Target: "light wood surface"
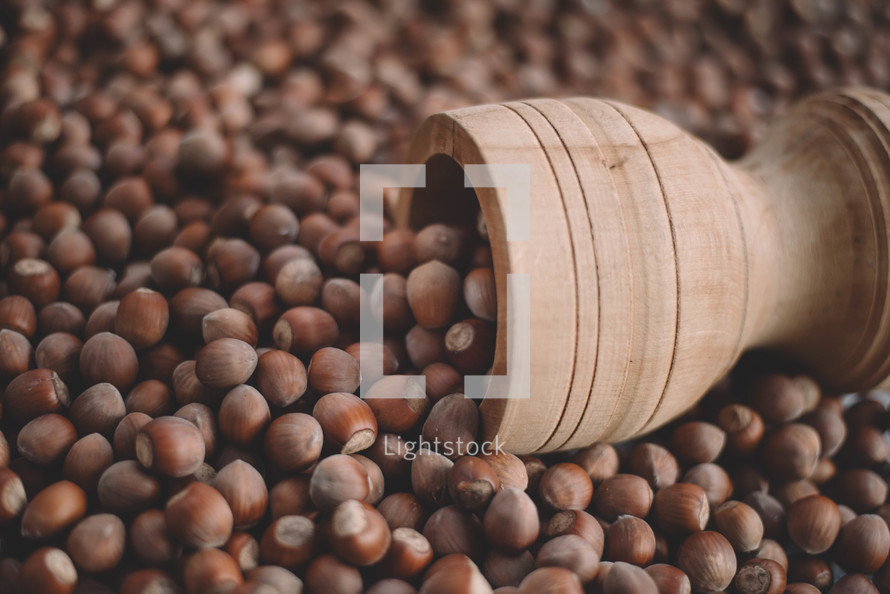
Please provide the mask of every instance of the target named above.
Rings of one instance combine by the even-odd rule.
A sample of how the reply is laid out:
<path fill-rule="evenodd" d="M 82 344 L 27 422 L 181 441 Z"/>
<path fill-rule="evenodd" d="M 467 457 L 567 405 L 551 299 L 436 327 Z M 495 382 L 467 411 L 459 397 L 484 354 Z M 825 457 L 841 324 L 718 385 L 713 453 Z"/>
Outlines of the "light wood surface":
<path fill-rule="evenodd" d="M 485 399 L 481 405 L 485 438 L 497 436 L 515 453 L 552 451 L 629 438 L 659 427 L 692 406 L 732 365 L 746 348 L 770 348 L 799 359 L 824 383 L 841 391 L 872 388 L 890 376 L 890 246 L 890 96 L 868 89 L 845 89 L 807 99 L 774 125 L 763 141 L 739 163 L 725 163 L 711 148 L 654 114 L 612 101 L 586 98 L 562 100 L 540 99 L 462 109 L 430 117 L 416 133 L 407 162 L 427 164 L 427 189 L 402 191 L 397 211 L 399 225 L 418 227 L 433 221 L 462 222 L 480 205 L 491 239 L 498 293 L 498 341 L 493 371 L 501 375 L 507 371 L 506 275 L 515 271 L 531 274 L 531 399 Z M 507 200 L 504 188 L 463 189 L 463 165 L 480 164 L 528 164 L 531 176 L 530 242 L 506 242 L 503 215 Z"/>

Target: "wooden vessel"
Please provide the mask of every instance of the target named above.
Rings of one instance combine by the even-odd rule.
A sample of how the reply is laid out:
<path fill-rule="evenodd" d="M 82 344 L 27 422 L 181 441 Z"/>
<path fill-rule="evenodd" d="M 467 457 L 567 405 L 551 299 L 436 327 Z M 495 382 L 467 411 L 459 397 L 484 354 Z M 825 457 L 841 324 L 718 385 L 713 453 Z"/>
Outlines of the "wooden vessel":
<path fill-rule="evenodd" d="M 890 95 L 861 87 L 813 96 L 778 120 L 758 146 L 738 162 L 725 163 L 712 148 L 656 115 L 613 101 L 587 98 L 559 100 L 539 99 L 461 109 L 431 116 L 415 135 L 407 162 L 427 164 L 427 188 L 402 191 L 398 208 L 399 224 L 418 227 L 432 221 L 462 221 L 480 205 L 491 237 L 499 300 L 498 339 L 494 373 L 507 371 L 506 274 L 529 273 L 531 308 L 530 399 L 485 399 L 481 405 L 486 439 L 497 436 L 515 453 L 552 451 L 633 437 L 659 427 L 690 407 L 727 372 L 745 349 L 768 347 L 799 359 L 824 383 L 841 391 L 875 387 L 890 374 L 890 323 L 888 230 L 890 222 Z M 505 235 L 505 188 L 464 188 L 463 167 L 473 164 L 526 164 L 530 169 L 530 236 L 527 242 L 508 242 Z"/>

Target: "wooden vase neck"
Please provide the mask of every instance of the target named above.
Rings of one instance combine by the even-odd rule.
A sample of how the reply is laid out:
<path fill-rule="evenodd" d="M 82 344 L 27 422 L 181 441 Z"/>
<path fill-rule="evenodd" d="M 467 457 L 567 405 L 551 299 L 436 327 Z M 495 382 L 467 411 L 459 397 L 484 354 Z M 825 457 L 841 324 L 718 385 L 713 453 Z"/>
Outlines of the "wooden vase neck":
<path fill-rule="evenodd" d="M 657 428 L 687 410 L 750 348 L 768 348 L 796 358 L 834 390 L 858 390 L 875 386 L 890 376 L 890 301 L 888 297 L 888 231 L 890 227 L 890 96 L 868 89 L 852 89 L 812 96 L 775 123 L 758 145 L 740 161 L 726 164 L 710 147 L 656 115 L 612 101 L 594 99 L 534 100 L 467 108 L 432 116 L 419 128 L 409 152 L 409 163 L 427 163 L 427 189 L 403 190 L 398 215 L 400 224 L 418 227 L 434 220 L 456 222 L 472 213 L 478 198 L 491 240 L 499 298 L 498 342 L 494 373 L 507 372 L 506 275 L 514 271 L 531 275 L 531 398 L 524 400 L 486 400 L 481 404 L 485 439 L 498 435 L 511 451 L 522 453 L 568 449 L 600 441 L 623 440 Z M 506 193 L 503 188 L 463 189 L 463 166 L 482 164 L 528 164 L 531 184 L 530 242 L 507 242 L 504 224 Z"/>

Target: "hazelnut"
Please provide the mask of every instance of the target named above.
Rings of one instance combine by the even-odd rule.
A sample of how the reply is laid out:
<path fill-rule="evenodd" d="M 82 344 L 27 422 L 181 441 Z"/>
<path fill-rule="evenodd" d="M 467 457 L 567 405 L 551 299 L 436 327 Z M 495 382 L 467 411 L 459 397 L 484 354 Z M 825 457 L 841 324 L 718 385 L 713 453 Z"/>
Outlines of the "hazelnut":
<path fill-rule="evenodd" d="M 732 544 L 734 549 L 741 553 L 752 551 L 758 548 L 763 537 L 764 527 L 759 515 L 754 509 L 744 503 L 737 501 L 727 501 L 715 509 L 713 516 L 715 528 Z"/>
<path fill-rule="evenodd" d="M 203 325 L 203 319 L 212 312 L 226 308 L 227 304 L 224 298 L 217 293 L 209 289 L 193 287 L 180 289 L 170 300 L 169 304 L 172 316 L 172 329 L 188 337 L 195 338 L 202 337 Z"/>
<path fill-rule="evenodd" d="M 690 483 L 676 483 L 657 492 L 654 497 L 652 508 L 652 514 L 655 521 L 660 528 L 669 534 L 703 531 L 710 517 L 710 507 L 705 491 L 697 485 Z"/>
<path fill-rule="evenodd" d="M 457 271 L 447 264 L 437 260 L 432 260 L 413 269 L 409 275 L 406 286 L 406 296 L 412 312 L 419 325 L 428 328 L 442 328 L 448 326 L 454 319 L 461 301 L 461 282 Z"/>
<path fill-rule="evenodd" d="M 428 540 L 415 529 L 407 527 L 400 527 L 392 531 L 391 542 L 387 551 L 379 566 L 382 574 L 396 578 L 410 580 L 419 575 L 431 562 L 433 558 L 433 550 Z"/>
<path fill-rule="evenodd" d="M 636 475 L 624 474 L 616 474 L 602 482 L 595 494 L 593 502 L 598 512 L 608 521 L 612 521 L 620 515 L 630 515 L 638 517 L 645 517 L 649 513 L 653 500 L 653 492 L 646 480 Z"/>
<path fill-rule="evenodd" d="M 259 584 L 266 584 L 272 586 L 278 592 L 290 592 L 294 591 L 299 592 L 303 585 L 300 579 L 293 573 L 281 567 L 270 565 L 264 565 L 247 571 L 246 576 L 248 581 Z"/>
<path fill-rule="evenodd" d="M 149 416 L 143 413 L 129 413 L 118 424 L 113 435 L 112 441 L 115 457 L 119 459 L 132 459 L 136 457 L 136 452 L 135 447 L 137 434 L 144 426 L 152 420 Z"/>
<path fill-rule="evenodd" d="M 433 405 L 422 427 L 422 435 L 425 441 L 450 445 L 453 452 L 444 452 L 450 458 L 455 459 L 468 453 L 471 446 L 476 440 L 480 423 L 478 405 L 461 393 L 455 393 L 443 397 Z"/>
<path fill-rule="evenodd" d="M 228 503 L 233 515 L 233 524 L 235 528 L 248 528 L 264 517 L 268 504 L 268 494 L 265 482 L 261 474 L 251 465 L 241 460 L 237 460 L 228 464 L 219 470 L 213 482 L 213 486 L 221 493 Z"/>
<path fill-rule="evenodd" d="M 126 413 L 139 412 L 155 417 L 169 414 L 172 407 L 172 395 L 169 387 L 162 381 L 155 379 L 149 379 L 138 384 L 132 388 L 124 401 Z"/>
<path fill-rule="evenodd" d="M 428 329 L 416 324 L 404 335 L 404 345 L 409 360 L 416 368 L 423 368 L 438 362 L 444 362 L 448 360 L 448 353 L 445 346 L 445 329 Z"/>
<path fill-rule="evenodd" d="M 800 384 L 794 382 L 790 377 L 779 374 L 770 374 L 760 378 L 752 385 L 749 396 L 752 407 L 758 411 L 766 422 L 774 424 L 783 423 L 797 419 L 804 411 L 805 403 L 805 396 Z"/>
<path fill-rule="evenodd" d="M 671 565 L 661 563 L 650 565 L 645 568 L 645 572 L 655 583 L 659 594 L 691 594 L 691 585 L 688 576 L 680 569 Z"/>
<path fill-rule="evenodd" d="M 39 592 L 49 594 L 69 594 L 73 593 L 78 580 L 77 571 L 69 556 L 63 550 L 53 547 L 45 547 L 37 550 L 29 555 L 22 564 L 16 583 L 16 591 L 29 592 Z"/>
<path fill-rule="evenodd" d="M 783 480 L 794 480 L 808 478 L 814 471 L 821 452 L 821 448 L 818 434 L 811 426 L 800 423 L 790 423 L 776 428 L 765 437 L 763 448 L 763 462 L 768 472 L 774 476 Z"/>
<path fill-rule="evenodd" d="M 195 253 L 182 247 L 173 246 L 164 249 L 155 254 L 151 261 L 151 275 L 156 284 L 167 292 L 179 291 L 188 287 L 195 287 L 199 285 L 204 275 L 204 270 L 202 261 Z"/>
<path fill-rule="evenodd" d="M 97 306 L 92 312 L 86 322 L 84 334 L 87 339 L 101 332 L 108 332 L 110 333 L 114 331 L 114 323 L 116 314 L 119 307 L 119 301 L 108 301 Z"/>
<path fill-rule="evenodd" d="M 867 469 L 848 469 L 839 473 L 835 482 L 837 486 L 837 501 L 847 505 L 860 514 L 873 511 L 886 500 L 888 491 L 887 483 L 879 474 Z"/>
<path fill-rule="evenodd" d="M 293 243 L 299 231 L 299 222 L 291 209 L 283 205 L 273 203 L 260 207 L 250 220 L 248 233 L 252 243 L 262 250 L 267 251 L 282 245 Z"/>
<path fill-rule="evenodd" d="M 264 450 L 268 460 L 274 466 L 284 472 L 300 472 L 312 466 L 319 459 L 323 443 L 323 430 L 316 419 L 303 413 L 288 413 L 277 418 L 267 428 L 264 437 Z"/>
<path fill-rule="evenodd" d="M 272 406 L 285 407 L 296 401 L 305 393 L 307 386 L 307 370 L 301 361 L 286 351 L 276 350 L 271 350 L 260 355 L 257 362 L 256 379 L 258 389 Z"/>
<path fill-rule="evenodd" d="M 0 362 L 0 378 L 8 379 L 13 378 L 27 371 L 30 367 L 33 354 L 33 349 L 30 342 L 27 337 L 15 331 L 6 329 L 0 330 L 0 350 L 4 355 Z"/>
<path fill-rule="evenodd" d="M 86 512 L 87 504 L 86 495 L 82 489 L 72 482 L 63 480 L 52 484 L 41 491 L 29 502 L 23 513 L 21 523 L 21 533 L 23 537 L 30 539 L 43 539 L 57 534 L 82 518 Z"/>
<path fill-rule="evenodd" d="M 270 328 L 281 313 L 274 287 L 270 284 L 259 282 L 251 282 L 243 285 L 234 292 L 230 299 L 230 306 L 251 316 L 260 331 Z"/>
<path fill-rule="evenodd" d="M 277 518 L 264 531 L 260 544 L 260 558 L 265 563 L 277 565 L 290 569 L 295 569 L 310 560 L 315 552 L 316 540 L 315 525 L 312 520 L 303 516 L 293 515 L 288 515 Z"/>
<path fill-rule="evenodd" d="M 447 482 L 450 496 L 455 505 L 469 511 L 479 511 L 484 509 L 499 490 L 500 483 L 493 469 L 485 462 L 477 457 L 466 456 L 457 460 L 449 471 Z"/>
<path fill-rule="evenodd" d="M 139 561 L 147 565 L 158 566 L 168 565 L 178 558 L 180 547 L 173 540 L 168 531 L 164 511 L 157 509 L 148 509 L 135 517 L 129 527 L 129 541 L 131 549 Z"/>
<path fill-rule="evenodd" d="M 605 557 L 614 562 L 620 561 L 643 567 L 649 564 L 655 556 L 656 542 L 655 535 L 648 523 L 634 516 L 619 516 L 606 531 L 606 538 Z"/>
<path fill-rule="evenodd" d="M 538 538 L 540 527 L 537 509 L 532 499 L 523 491 L 510 487 L 506 487 L 498 492 L 492 499 L 483 517 L 482 526 L 489 543 L 501 549 L 517 552 L 528 548 Z"/>
<path fill-rule="evenodd" d="M 253 279 L 259 269 L 260 255 L 254 246 L 241 239 L 235 238 L 230 239 L 216 238 L 211 243 L 207 251 L 206 264 L 206 276 L 210 287 L 225 292 L 233 290 Z"/>
<path fill-rule="evenodd" d="M 785 569 L 774 561 L 767 559 L 759 559 L 755 558 L 744 563 L 739 569 L 733 583 L 735 590 L 741 594 L 781 594 L 785 593 L 786 580 Z"/>
<path fill-rule="evenodd" d="M 789 562 L 784 546 L 775 540 L 764 538 L 761 542 L 761 546 L 750 554 L 755 558 L 770 559 L 777 563 L 787 571 L 789 566 Z"/>
<path fill-rule="evenodd" d="M 715 508 L 728 499 L 733 490 L 733 485 L 726 471 L 721 467 L 712 463 L 705 463 L 696 465 L 689 469 L 683 477 L 681 482 L 690 483 L 700 486 L 706 493 L 710 507 Z"/>
<path fill-rule="evenodd" d="M 143 349 L 154 345 L 161 341 L 167 329 L 169 318 L 169 308 L 166 298 L 155 291 L 145 288 L 138 288 L 122 298 L 116 314 L 114 326 L 114 331 L 126 340 L 136 349 Z"/>
<path fill-rule="evenodd" d="M 496 330 L 494 324 L 475 318 L 471 318 L 452 325 L 445 334 L 444 343 L 449 360 L 456 369 L 465 374 L 483 374 L 491 367 L 494 357 Z"/>
<path fill-rule="evenodd" d="M 381 270 L 385 272 L 394 272 L 406 276 L 417 263 L 413 251 L 415 231 L 398 229 L 385 233 L 382 241 L 377 244 L 377 257 Z"/>
<path fill-rule="evenodd" d="M 58 299 L 60 291 L 60 280 L 57 272 L 48 262 L 34 258 L 25 258 L 17 261 L 8 272 L 7 278 L 10 290 L 14 293 L 24 296 L 38 309 Z"/>
<path fill-rule="evenodd" d="M 139 367 L 137 356 L 132 346 L 121 337 L 109 332 L 101 332 L 89 338 L 84 344 L 80 356 L 80 370 L 84 380 L 90 384 L 106 382 L 111 384 L 119 390 L 126 390 L 134 384 L 138 373 Z"/>
<path fill-rule="evenodd" d="M 319 261 L 328 267 L 345 276 L 357 275 L 365 264 L 366 252 L 359 240 L 359 231 L 358 227 L 345 226 L 334 230 L 324 236 L 318 244 L 316 249 Z"/>
<path fill-rule="evenodd" d="M 402 333 L 409 329 L 414 323 L 414 318 L 408 303 L 406 295 L 406 281 L 404 277 L 395 273 L 387 273 L 375 284 L 370 294 L 370 310 L 377 321 L 383 325 L 384 331 L 391 333 Z"/>
<path fill-rule="evenodd" d="M 692 533 L 682 543 L 677 551 L 677 564 L 688 576 L 693 589 L 697 591 L 718 591 L 725 590 L 731 583 L 735 575 L 737 566 L 735 553 L 730 543 L 719 533 L 710 531 Z"/>
<path fill-rule="evenodd" d="M 431 514 L 424 526 L 422 533 L 429 541 L 436 555 L 443 556 L 455 553 L 460 553 L 474 559 L 480 558 L 484 551 L 485 537 L 482 526 L 477 517 L 471 513 L 462 511 L 455 506 L 449 505 L 438 509 Z M 427 573 L 432 573 L 435 566 Z"/>
<path fill-rule="evenodd" d="M 581 594 L 583 590 L 578 576 L 573 572 L 562 567 L 543 567 L 537 569 L 524 578 L 520 584 L 518 590 L 519 594 L 532 594 L 538 592 L 544 592 L 548 589 L 567 594 Z M 649 594 L 644 590 L 636 590 L 642 594 Z M 649 580 L 643 572 L 644 579 Z"/>
<path fill-rule="evenodd" d="M 496 473 L 500 482 L 502 488 L 507 487 L 513 487 L 522 490 L 526 490 L 528 486 L 528 475 L 524 464 L 518 457 L 505 451 L 495 452 L 489 454 L 481 453 L 478 457 L 488 463 Z"/>
<path fill-rule="evenodd" d="M 653 490 L 657 492 L 661 488 L 674 484 L 679 477 L 680 471 L 676 458 L 664 447 L 651 443 L 642 443 L 635 446 L 631 452 L 628 462 L 631 473 L 645 478 Z"/>
<path fill-rule="evenodd" d="M 359 284 L 349 279 L 339 278 L 332 278 L 325 281 L 320 294 L 322 308 L 332 315 L 340 328 L 346 329 L 358 327 L 359 323 L 360 304 L 364 294 Z"/>
<path fill-rule="evenodd" d="M 463 375 L 450 365 L 446 363 L 438 362 L 434 362 L 424 367 L 421 373 L 424 377 L 426 382 L 426 392 L 431 401 L 435 404 L 447 395 L 454 393 L 463 393 Z"/>
<path fill-rule="evenodd" d="M 292 353 L 300 357 L 308 357 L 318 350 L 335 344 L 339 336 L 339 329 L 335 320 L 329 313 L 319 308 L 304 306 L 299 306 L 285 311 L 274 325 L 273 332 L 273 340 L 278 348 Z"/>
<path fill-rule="evenodd" d="M 68 535 L 66 542 L 66 549 L 73 562 L 80 570 L 91 573 L 97 573 L 113 569 L 119 562 L 123 556 L 126 543 L 126 529 L 123 522 L 117 515 L 104 513 L 86 517 L 77 524 Z"/>
<path fill-rule="evenodd" d="M 79 267 L 93 265 L 96 261 L 96 251 L 90 238 L 80 230 L 74 229 L 64 229 L 54 236 L 47 247 L 47 259 L 60 275 L 69 274 Z"/>
<path fill-rule="evenodd" d="M 365 396 L 365 400 L 376 416 L 379 430 L 390 432 L 404 432 L 415 426 L 428 410 L 429 406 L 429 401 L 425 393 L 412 376 L 396 375 L 391 375 L 383 377 L 373 384 Z"/>
<path fill-rule="evenodd" d="M 80 356 L 83 344 L 81 340 L 74 335 L 63 332 L 48 334 L 38 345 L 34 353 L 34 357 L 37 367 L 56 372 L 61 382 L 77 381 L 80 375 L 79 366 Z"/>
<path fill-rule="evenodd" d="M 822 450 L 821 455 L 828 457 L 834 456 L 845 442 L 847 435 L 847 426 L 842 416 L 828 408 L 820 407 L 801 417 L 801 422 L 811 426 L 816 430 L 819 435 Z"/>
<path fill-rule="evenodd" d="M 725 433 L 726 449 L 731 455 L 742 458 L 749 456 L 758 446 L 764 434 L 764 422 L 756 410 L 744 405 L 736 403 L 724 406 L 717 415 L 717 424 Z"/>
<path fill-rule="evenodd" d="M 764 535 L 771 538 L 780 538 L 784 535 L 786 519 L 786 513 L 783 505 L 775 497 L 763 492 L 752 492 L 745 497 L 744 502 L 753 509 L 754 509 L 761 519 L 764 529 Z"/>
<path fill-rule="evenodd" d="M 0 524 L 6 524 L 20 515 L 27 505 L 27 497 L 24 486 L 20 477 L 13 471 L 8 468 L 0 468 Z"/>
<path fill-rule="evenodd" d="M 65 458 L 62 471 L 63 478 L 72 481 L 89 494 L 95 494 L 97 489 L 99 480 L 102 474 L 113 463 L 114 457 L 112 447 L 106 438 L 97 433 L 92 433 L 81 438 L 71 446 Z"/>
<path fill-rule="evenodd" d="M 434 507 L 440 507 L 450 502 L 449 484 L 450 474 L 454 464 L 449 458 L 428 448 L 422 448 L 411 463 L 411 484 L 413 493 L 426 503 Z"/>
<path fill-rule="evenodd" d="M 842 527 L 837 538 L 837 550 L 840 563 L 847 571 L 868 574 L 875 573 L 884 564 L 890 551 L 890 531 L 884 519 L 876 515 L 862 515 L 851 520 Z"/>
<path fill-rule="evenodd" d="M 243 582 L 242 572 L 236 561 L 226 552 L 213 548 L 204 548 L 192 554 L 186 562 L 183 571 L 183 579 L 187 594 L 199 594 L 203 592 L 220 592 L 231 591 Z"/>
<path fill-rule="evenodd" d="M 566 510 L 557 513 L 552 516 L 544 528 L 544 533 L 547 538 L 552 538 L 565 535 L 576 535 L 590 543 L 599 556 L 603 555 L 605 537 L 602 525 L 595 517 L 584 511 L 578 510 Z"/>
<path fill-rule="evenodd" d="M 800 549 L 809 554 L 817 554 L 825 552 L 831 547 L 839 533 L 841 522 L 840 512 L 836 504 L 832 500 L 820 495 L 812 495 L 796 501 L 790 506 L 787 516 L 787 526 L 789 537 Z"/>
<path fill-rule="evenodd" d="M 474 562 L 464 554 L 447 554 L 437 561 L 431 566 L 424 577 L 420 591 L 426 594 L 448 594 L 452 592 L 464 592 L 468 594 L 488 594 L 492 592 L 491 587 L 483 576 Z"/>
<path fill-rule="evenodd" d="M 78 335 L 82 333 L 85 322 L 84 314 L 76 307 L 70 303 L 58 301 L 42 307 L 38 316 L 39 325 L 43 333 L 48 336 L 54 333 L 67 333 L 73 335 Z M 5 300 L 0 302 L 1 309 Z"/>
<path fill-rule="evenodd" d="M 232 338 L 222 338 L 213 341 L 204 346 L 197 354 L 195 362 L 195 374 L 201 383 L 211 388 L 229 388 L 246 382 L 253 373 L 256 367 L 258 358 L 255 349 L 248 343 Z"/>
<path fill-rule="evenodd" d="M 343 501 L 335 507 L 332 513 L 329 540 L 334 551 L 342 558 L 353 565 L 364 566 L 375 564 L 384 557 L 391 543 L 391 532 L 383 516 L 372 506 L 362 501 L 352 499 Z"/>
<path fill-rule="evenodd" d="M 122 580 L 120 588 L 121 594 L 143 594 L 152 590 L 164 592 L 165 591 L 175 591 L 179 586 L 177 582 L 168 572 L 158 569 L 141 569 L 127 574 Z"/>
<path fill-rule="evenodd" d="M 209 343 L 221 338 L 234 338 L 255 347 L 258 339 L 258 331 L 252 318 L 244 312 L 231 308 L 223 308 L 212 311 L 202 318 L 202 335 L 205 343 Z"/>
<path fill-rule="evenodd" d="M 18 423 L 25 423 L 41 415 L 60 412 L 68 406 L 70 398 L 67 388 L 57 373 L 50 369 L 33 369 L 20 374 L 7 385 L 3 400 L 3 412 Z"/>
<path fill-rule="evenodd" d="M 699 421 L 691 421 L 677 426 L 671 434 L 670 443 L 670 449 L 680 462 L 686 465 L 691 465 L 714 462 L 719 456 L 726 442 L 726 434 L 721 428 L 710 423 Z"/>
<path fill-rule="evenodd" d="M 132 229 L 129 221 L 118 209 L 104 207 L 98 210 L 88 217 L 82 225 L 82 229 L 89 238 L 95 248 L 100 264 L 115 265 L 125 261 L 130 253 L 132 242 Z"/>
<path fill-rule="evenodd" d="M 61 459 L 77 440 L 77 433 L 73 424 L 66 418 L 57 414 L 46 414 L 33 419 L 21 428 L 18 434 L 16 443 L 18 451 L 24 458 L 35 464 L 45 466 Z"/>
<path fill-rule="evenodd" d="M 535 569 L 535 560 L 530 551 L 524 551 L 516 553 L 493 550 L 487 554 L 482 566 L 482 570 L 485 577 L 492 586 L 498 588 L 511 587 L 515 589 L 524 578 Z"/>
<path fill-rule="evenodd" d="M 320 509 L 326 511 L 331 511 L 344 501 L 351 499 L 362 500 L 369 495 L 370 485 L 367 472 L 360 462 L 349 456 L 341 454 L 337 454 L 320 460 L 313 470 L 310 485 L 310 496 L 314 504 Z"/>
<path fill-rule="evenodd" d="M 877 594 L 879 591 L 865 575 L 861 574 L 847 574 L 839 579 L 830 589 L 829 594 L 856 594 L 860 593 Z"/>
<path fill-rule="evenodd" d="M 259 560 L 259 543 L 252 535 L 246 532 L 234 532 L 225 545 L 224 550 L 235 560 L 242 572 L 245 572 L 258 566 Z"/>
<path fill-rule="evenodd" d="M 321 393 L 339 392 L 352 393 L 358 388 L 361 381 L 360 367 L 358 361 L 344 351 L 333 347 L 326 347 L 314 352 L 308 367 L 308 380 L 309 386 Z"/>
<path fill-rule="evenodd" d="M 98 433 L 108 436 L 112 434 L 114 430 L 127 413 L 125 404 L 117 388 L 108 383 L 100 383 L 90 387 L 73 400 L 69 412 L 69 419 L 75 426 L 79 434 L 84 435 L 92 433 Z"/>
<path fill-rule="evenodd" d="M 84 311 L 91 311 L 109 299 L 116 287 L 113 271 L 93 266 L 81 266 L 72 272 L 65 281 L 62 293 L 65 301 L 69 302 Z"/>
<path fill-rule="evenodd" d="M 114 463 L 103 472 L 99 480 L 97 488 L 98 499 L 103 506 L 114 512 L 124 514 L 148 508 L 157 502 L 160 496 L 160 484 L 156 478 L 144 472 L 141 465 L 136 460 L 125 460 Z"/>
<path fill-rule="evenodd" d="M 807 479 L 792 481 L 773 485 L 772 493 L 786 508 L 789 508 L 794 502 L 807 496 L 819 494 L 820 492 L 817 486 L 811 481 Z"/>
<path fill-rule="evenodd" d="M 309 258 L 299 258 L 291 260 L 282 266 L 273 279 L 269 279 L 274 283 L 276 293 L 284 304 L 290 307 L 314 305 L 321 295 L 325 281 L 323 274 L 313 259 Z"/>
<path fill-rule="evenodd" d="M 214 488 L 199 482 L 193 482 L 167 501 L 165 508 L 166 523 L 171 534 L 185 545 L 193 547 L 218 547 L 223 545 L 231 535 L 233 527 L 233 514 L 225 498 Z"/>
<path fill-rule="evenodd" d="M 271 414 L 267 401 L 255 388 L 242 384 L 231 389 L 222 400 L 218 413 L 218 425 L 220 433 L 231 443 L 242 446 L 247 446 L 256 441 L 261 435 L 271 420 Z"/>
<path fill-rule="evenodd" d="M 465 277 L 463 283 L 463 290 L 464 300 L 474 316 L 485 321 L 494 322 L 497 318 L 497 298 L 493 268 L 474 268 Z"/>
<path fill-rule="evenodd" d="M 413 247 L 415 260 L 421 264 L 435 260 L 451 265 L 456 264 L 462 255 L 462 233 L 456 229 L 443 224 L 435 223 L 426 226 L 416 234 Z"/>
<path fill-rule="evenodd" d="M 365 401 L 349 393 L 333 392 L 321 397 L 314 406 L 312 414 L 321 426 L 326 440 L 339 448 L 341 454 L 350 454 L 367 449 L 377 438 L 377 421 L 371 409 Z"/>
<path fill-rule="evenodd" d="M 357 568 L 349 564 L 340 561 L 331 555 L 320 555 L 311 562 L 305 572 L 305 587 L 313 592 L 326 592 L 348 594 L 360 594 L 363 589 L 362 577 Z"/>
<path fill-rule="evenodd" d="M 152 420 L 141 428 L 135 439 L 135 455 L 145 468 L 169 477 L 184 477 L 193 474 L 205 459 L 205 446 L 204 439 L 200 431 L 193 423 L 179 417 L 165 416 Z"/>
<path fill-rule="evenodd" d="M 387 496 L 377 506 L 378 511 L 383 515 L 391 529 L 395 532 L 399 528 L 409 528 L 420 531 L 427 519 L 428 515 L 423 505 L 417 497 L 411 493 L 397 492 Z"/>
<path fill-rule="evenodd" d="M 792 556 L 787 572 L 787 580 L 794 582 L 802 582 L 811 584 L 823 591 L 829 590 L 834 580 L 832 569 L 825 559 L 818 557 L 799 554 Z"/>

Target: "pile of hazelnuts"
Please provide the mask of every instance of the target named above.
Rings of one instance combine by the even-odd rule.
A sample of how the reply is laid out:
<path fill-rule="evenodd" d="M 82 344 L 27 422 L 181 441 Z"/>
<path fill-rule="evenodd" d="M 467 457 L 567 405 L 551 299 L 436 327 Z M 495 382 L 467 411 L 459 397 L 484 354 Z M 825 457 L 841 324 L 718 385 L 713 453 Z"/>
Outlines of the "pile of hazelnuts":
<path fill-rule="evenodd" d="M 358 164 L 393 159 L 420 118 L 445 107 L 522 95 L 596 91 L 661 110 L 714 134 L 740 134 L 803 87 L 834 81 L 834 66 L 879 83 L 887 81 L 883 32 L 860 48 L 857 33 L 873 11 L 848 2 L 838 20 L 844 31 L 822 57 L 823 30 L 770 36 L 774 3 L 716 2 L 692 68 L 682 40 L 701 28 L 693 2 L 635 3 L 638 19 L 618 18 L 599 2 L 566 3 L 562 13 L 541 2 L 364 3 L 188 2 L 179 0 L 7 1 L 0 7 L 0 594 L 300 594 L 681 593 L 731 590 L 740 594 L 890 593 L 887 409 L 878 395 L 839 398 L 795 370 L 759 364 L 741 367 L 686 416 L 640 441 L 535 457 L 474 451 L 481 433 L 478 403 L 463 396 L 463 376 L 489 372 L 495 349 L 497 311 L 491 249 L 478 221 L 397 231 L 386 218 L 371 221 L 385 231 L 381 242 L 362 242 L 359 234 Z M 792 1 L 787 19 L 826 26 L 832 4 Z M 365 304 L 385 329 L 383 345 L 359 341 L 360 314 Z M 776 58 L 787 44 L 809 73 L 799 81 Z M 748 41 L 738 47 L 714 32 L 742 21 Z M 451 452 L 412 448 L 420 441 L 465 445 Z M 384 275 L 369 292 L 358 282 L 361 272 Z M 594 37 L 610 58 L 599 65 L 587 44 Z M 407 398 L 359 398 L 361 384 L 373 395 L 408 394 Z M 770 61 L 755 69 L 750 54 Z"/>

